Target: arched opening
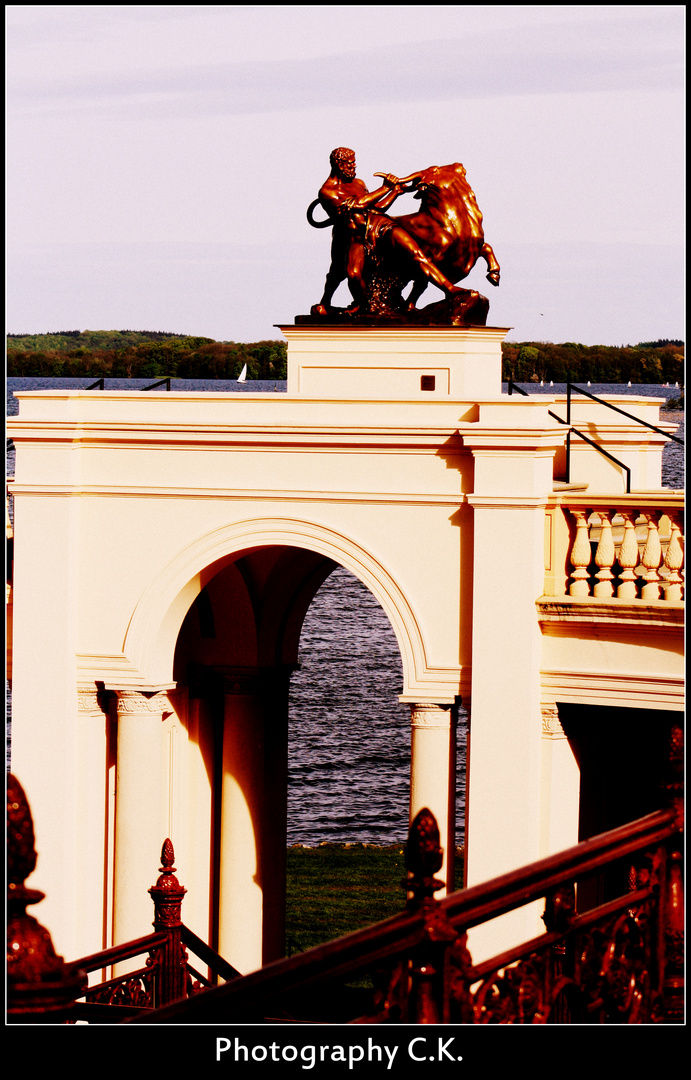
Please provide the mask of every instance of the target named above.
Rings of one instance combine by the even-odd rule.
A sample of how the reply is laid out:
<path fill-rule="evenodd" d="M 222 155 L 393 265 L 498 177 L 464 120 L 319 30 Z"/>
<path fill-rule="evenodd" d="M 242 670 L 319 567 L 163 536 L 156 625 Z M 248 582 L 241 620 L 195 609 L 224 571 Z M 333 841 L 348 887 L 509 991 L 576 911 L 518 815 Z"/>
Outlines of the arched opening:
<path fill-rule="evenodd" d="M 187 733 L 186 787 L 188 864 L 194 863 L 195 891 L 207 893 L 208 926 L 200 927 L 205 937 L 242 972 L 283 955 L 289 678 L 296 665 L 302 619 L 316 590 L 335 565 L 322 554 L 295 547 L 269 545 L 239 552 L 235 558 L 222 558 L 199 576 L 202 586 L 182 621 L 175 648 L 173 676 L 177 686 L 177 709 Z"/>
<path fill-rule="evenodd" d="M 286 846 L 291 841 L 318 844 L 321 839 L 402 843 L 408 824 L 410 763 L 410 710 L 397 699 L 403 688 L 403 665 L 397 638 L 383 609 L 363 583 L 325 554 L 300 547 L 275 544 L 241 550 L 217 560 L 198 576 L 202 586 L 185 615 L 177 637 L 173 667 L 178 712 L 187 733 L 188 865 L 194 863 L 195 879 L 207 881 L 209 924 L 198 929 L 236 966 L 246 970 L 284 954 Z M 302 630 L 306 662 L 301 671 L 299 649 Z M 289 695 L 292 675 L 292 721 L 289 726 Z M 293 734 L 293 755 L 288 754 L 289 727 Z M 313 600 L 315 617 L 303 622 Z"/>
<path fill-rule="evenodd" d="M 399 645 L 385 612 L 368 588 L 346 568 L 337 565 L 318 590 L 304 620 L 300 642 L 299 667 L 291 678 L 289 731 L 287 951 L 289 955 L 400 912 L 405 902 L 403 849 L 409 825 L 411 785 L 411 706 L 400 701 L 403 673 Z M 457 753 L 456 799 L 458 832 L 462 835 L 465 786 L 465 752 Z M 457 734 L 465 749 L 466 716 L 462 711 Z M 462 859 L 457 859 L 457 888 L 462 880 Z"/>
<path fill-rule="evenodd" d="M 237 522 L 204 535 L 180 553 L 149 586 L 131 616 L 123 651 L 147 687 L 175 684 L 170 765 L 162 766 L 171 779 L 164 794 L 170 808 L 181 807 L 175 827 L 176 860 L 186 868 L 186 924 L 242 971 L 250 971 L 284 954 L 285 872 L 287 837 L 289 682 L 298 665 L 300 636 L 306 612 L 323 582 L 341 565 L 358 577 L 398 645 L 397 676 L 390 697 L 423 704 L 400 706 L 396 699 L 389 702 L 399 716 L 399 733 L 410 732 L 409 708 L 417 712 L 413 724 L 413 760 L 423 762 L 415 788 L 402 779 L 395 812 L 406 835 L 408 799 L 424 797 L 448 830 L 455 745 L 452 735 L 453 686 L 439 686 L 434 668 L 431 679 L 420 624 L 400 584 L 373 556 L 349 538 L 303 520 L 277 518 Z M 377 683 L 377 664 L 372 664 L 372 679 Z"/>
<path fill-rule="evenodd" d="M 389 844 L 404 841 L 408 825 L 410 750 L 410 707 L 399 702 L 403 678 L 400 650 L 387 616 L 370 591 L 349 571 L 338 565 L 324 581 L 307 611 L 300 638 L 299 667 L 291 679 L 289 747 L 288 844 L 353 843 Z"/>

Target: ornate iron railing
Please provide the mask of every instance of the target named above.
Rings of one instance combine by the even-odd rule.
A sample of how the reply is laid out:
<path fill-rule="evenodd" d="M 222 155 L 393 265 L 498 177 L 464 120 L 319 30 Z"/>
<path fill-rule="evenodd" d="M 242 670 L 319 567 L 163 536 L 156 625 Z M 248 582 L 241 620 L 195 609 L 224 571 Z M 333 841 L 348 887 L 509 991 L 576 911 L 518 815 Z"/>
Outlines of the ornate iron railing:
<path fill-rule="evenodd" d="M 64 966 L 58 980 L 55 963 L 48 974 L 59 990 L 46 1010 L 41 985 L 26 988 L 33 960 L 21 955 L 28 931 L 21 919 L 12 921 L 7 950 L 20 962 L 9 978 L 10 1021 L 25 1022 L 89 1020 L 100 1023 L 180 1023 L 308 1021 L 316 999 L 323 1005 L 339 1000 L 338 1022 L 359 1024 L 404 1023 L 518 1024 L 569 1023 L 680 1023 L 683 1019 L 684 966 L 683 951 L 682 818 L 683 738 L 680 725 L 672 728 L 667 799 L 671 806 L 511 873 L 438 900 L 433 896 L 443 885 L 435 876 L 443 863 L 437 824 L 431 812 L 422 809 L 411 826 L 406 852 L 408 902 L 405 911 L 392 918 L 242 976 L 181 924 L 180 913 L 184 891 L 174 873 L 172 844 L 163 845 L 161 875 L 150 891 L 155 907 L 154 934 Z M 484 962 L 474 964 L 467 943 L 468 930 L 544 896 L 544 933 Z M 625 887 L 596 908 L 578 913 L 579 882 L 614 866 L 624 871 Z M 141 955 L 147 956 L 143 966 L 87 989 L 85 973 Z M 366 1006 L 343 1016 L 343 985 L 367 974 L 372 978 Z M 11 858 L 15 908 L 34 902 L 22 883 L 33 867 L 31 860 Z M 189 948 L 215 973 L 207 979 L 189 965 Z M 211 986 L 216 977 L 227 981 Z M 81 993 L 83 1001 L 70 1004 Z"/>
<path fill-rule="evenodd" d="M 99 1023 L 117 1023 L 134 1016 L 150 1016 L 153 1010 L 214 985 L 219 979 L 228 980 L 238 978 L 240 973 L 181 922 L 181 904 L 186 892 L 175 876 L 173 844 L 167 839 L 162 846 L 160 876 L 149 892 L 154 904 L 154 933 L 87 956 L 68 964 L 54 953 L 49 933 L 25 911 L 28 906 L 42 901 L 43 893 L 25 888 L 25 881 L 36 865 L 33 825 L 29 804 L 21 786 L 11 774 L 8 779 L 8 1022 L 13 1023 L 45 1023 L 85 1021 Z M 137 958 L 142 958 L 139 966 L 89 987 L 88 975 Z M 192 953 L 207 970 L 206 975 L 192 966 L 188 953 Z"/>
<path fill-rule="evenodd" d="M 173 845 L 168 838 L 162 846 L 160 874 L 155 886 L 149 889 L 154 905 L 154 933 L 137 940 L 79 959 L 74 966 L 86 974 L 139 957 L 145 957 L 144 965 L 87 988 L 82 1000 L 76 1003 L 72 1019 L 116 1023 L 130 1016 L 141 1015 L 149 1016 L 151 1011 L 183 998 L 190 997 L 221 979 L 236 979 L 240 973 L 209 947 L 181 922 L 181 906 L 186 890 L 179 883 L 175 874 Z M 206 966 L 210 974 L 204 974 L 190 964 L 188 949 Z"/>
<path fill-rule="evenodd" d="M 635 1023 L 680 1022 L 683 1014 L 683 913 L 680 826 L 676 811 L 661 811 L 513 873 L 437 901 L 432 895 L 442 884 L 433 875 L 442 864 L 436 825 L 430 811 L 422 811 L 412 825 L 406 857 L 413 897 L 401 915 L 310 950 L 151 1013 L 146 1019 L 150 1023 L 258 1022 L 269 1018 L 309 1020 L 309 1002 L 317 988 L 322 999 L 341 984 L 371 972 L 374 984 L 367 1013 L 350 1018 L 349 1023 Z M 546 899 L 544 934 L 482 964 L 474 965 L 467 947 L 467 930 L 543 895 Z M 576 914 L 574 886 L 578 879 L 622 859 L 631 860 L 633 885 L 626 893 L 587 913 Z"/>

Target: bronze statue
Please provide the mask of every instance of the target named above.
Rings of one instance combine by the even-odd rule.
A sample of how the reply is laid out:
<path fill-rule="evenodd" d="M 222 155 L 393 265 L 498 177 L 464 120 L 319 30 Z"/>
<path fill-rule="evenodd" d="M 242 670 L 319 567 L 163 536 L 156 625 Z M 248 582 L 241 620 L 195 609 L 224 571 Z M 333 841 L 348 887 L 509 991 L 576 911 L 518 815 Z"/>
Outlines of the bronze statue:
<path fill-rule="evenodd" d="M 310 321 L 321 319 L 392 320 L 398 322 L 433 322 L 459 324 L 485 324 L 489 303 L 478 293 L 456 287 L 455 283 L 465 278 L 480 257 L 488 265 L 488 280 L 498 286 L 500 269 L 491 246 L 484 241 L 482 216 L 461 164 L 429 168 L 400 179 L 390 174 L 376 173 L 384 183 L 372 193 L 356 175 L 355 153 L 343 146 L 331 152 L 331 173 L 306 214 L 313 227 L 333 226 L 331 262 L 320 303 L 312 307 Z M 415 191 L 422 205 L 416 213 L 394 218 L 385 212 L 404 191 Z M 430 281 L 445 293 L 445 300 L 418 311 L 416 304 Z M 347 278 L 353 302 L 346 310 L 332 307 L 335 290 Z M 312 213 L 318 204 L 328 213 L 325 221 L 316 221 Z M 402 292 L 412 280 L 412 289 L 405 300 Z"/>

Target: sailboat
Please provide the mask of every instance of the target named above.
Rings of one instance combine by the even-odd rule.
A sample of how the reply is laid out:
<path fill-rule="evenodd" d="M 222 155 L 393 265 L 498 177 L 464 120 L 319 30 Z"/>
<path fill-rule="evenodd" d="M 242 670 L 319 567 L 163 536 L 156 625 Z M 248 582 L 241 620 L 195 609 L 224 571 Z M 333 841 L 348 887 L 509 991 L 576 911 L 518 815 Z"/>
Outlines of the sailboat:
<path fill-rule="evenodd" d="M 236 382 L 243 383 L 246 381 L 247 371 L 247 364 L 245 364 Z"/>
<path fill-rule="evenodd" d="M 629 388 L 630 388 L 632 384 L 630 380 L 629 380 L 628 384 L 627 384 Z"/>
<path fill-rule="evenodd" d="M 591 384 L 590 380 L 588 380 L 587 385 L 589 388 L 591 385 Z"/>

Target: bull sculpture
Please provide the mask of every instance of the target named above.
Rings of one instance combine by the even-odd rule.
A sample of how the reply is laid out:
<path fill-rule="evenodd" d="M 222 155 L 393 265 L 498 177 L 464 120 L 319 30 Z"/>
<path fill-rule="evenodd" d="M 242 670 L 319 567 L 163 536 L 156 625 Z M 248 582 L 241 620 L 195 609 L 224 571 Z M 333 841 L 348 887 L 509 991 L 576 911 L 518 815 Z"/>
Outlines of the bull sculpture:
<path fill-rule="evenodd" d="M 459 288 L 456 283 L 468 276 L 478 259 L 486 260 L 488 281 L 498 286 L 501 271 L 492 248 L 484 239 L 481 213 L 462 164 L 430 167 L 403 178 L 377 172 L 383 181 L 382 186 L 371 193 L 356 176 L 354 152 L 340 147 L 331 154 L 331 173 L 306 215 L 313 227 L 333 227 L 331 261 L 321 301 L 311 309 L 312 319 L 354 319 L 358 321 L 386 318 L 394 321 L 485 325 L 489 304 L 486 298 L 474 291 Z M 385 213 L 399 195 L 411 190 L 421 204 L 417 212 L 397 217 Z M 443 291 L 446 299 L 419 310 L 416 304 L 430 281 Z M 353 300 L 347 309 L 334 308 L 332 300 L 339 283 L 347 279 Z M 328 216 L 317 222 L 313 214 L 319 204 Z M 402 293 L 412 281 L 412 288 L 405 299 Z"/>

